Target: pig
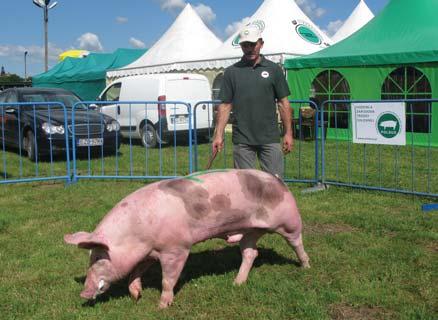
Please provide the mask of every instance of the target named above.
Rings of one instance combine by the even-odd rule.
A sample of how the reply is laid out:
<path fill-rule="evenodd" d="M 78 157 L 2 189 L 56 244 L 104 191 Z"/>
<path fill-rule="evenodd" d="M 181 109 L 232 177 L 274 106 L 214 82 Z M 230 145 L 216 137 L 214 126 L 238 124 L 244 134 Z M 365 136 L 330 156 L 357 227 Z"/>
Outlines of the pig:
<path fill-rule="evenodd" d="M 162 269 L 162 290 L 158 308 L 165 308 L 173 303 L 175 286 L 193 245 L 211 238 L 221 238 L 231 244 L 239 242 L 242 261 L 234 283 L 239 285 L 245 282 L 255 259 L 258 255 L 256 244 L 259 238 L 266 233 L 278 233 L 286 239 L 297 255 L 302 267 L 306 268 L 310 267 L 309 258 L 304 249 L 302 238 L 302 221 L 294 198 L 282 180 L 268 173 L 251 169 L 239 170 L 232 169 L 200 172 L 184 177 L 152 183 L 132 193 L 119 202 L 103 219 L 92 233 L 80 232 L 65 235 L 64 239 L 66 243 L 90 250 L 90 263 L 81 297 L 91 300 L 108 289 L 112 283 L 127 277 L 130 294 L 135 301 L 140 298 L 142 289 L 141 278 L 149 266 L 155 261 L 159 261 Z"/>

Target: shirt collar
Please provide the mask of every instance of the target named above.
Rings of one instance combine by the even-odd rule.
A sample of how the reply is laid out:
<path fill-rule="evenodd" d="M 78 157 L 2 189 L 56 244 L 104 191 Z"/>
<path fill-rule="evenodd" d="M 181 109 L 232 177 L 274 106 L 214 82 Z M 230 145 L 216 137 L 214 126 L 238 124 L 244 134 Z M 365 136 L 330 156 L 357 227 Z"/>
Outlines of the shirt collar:
<path fill-rule="evenodd" d="M 254 66 L 248 63 L 249 62 L 242 57 L 240 61 L 239 60 L 239 65 L 241 66 L 248 67 L 252 67 L 256 68 L 258 66 L 266 66 L 266 61 L 267 61 L 264 55 L 260 54 L 260 58 L 261 58 L 259 63 L 258 63 Z"/>

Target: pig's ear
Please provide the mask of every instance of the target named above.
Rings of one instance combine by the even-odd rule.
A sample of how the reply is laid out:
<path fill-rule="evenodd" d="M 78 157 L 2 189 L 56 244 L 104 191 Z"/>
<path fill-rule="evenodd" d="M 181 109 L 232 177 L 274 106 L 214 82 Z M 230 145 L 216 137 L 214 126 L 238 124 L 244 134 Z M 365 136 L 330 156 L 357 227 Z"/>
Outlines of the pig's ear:
<path fill-rule="evenodd" d="M 89 249 L 100 247 L 107 250 L 110 248 L 106 240 L 103 236 L 92 233 L 84 232 L 78 232 L 73 234 L 66 234 L 64 237 L 64 241 L 69 244 L 76 245 L 80 248 Z"/>

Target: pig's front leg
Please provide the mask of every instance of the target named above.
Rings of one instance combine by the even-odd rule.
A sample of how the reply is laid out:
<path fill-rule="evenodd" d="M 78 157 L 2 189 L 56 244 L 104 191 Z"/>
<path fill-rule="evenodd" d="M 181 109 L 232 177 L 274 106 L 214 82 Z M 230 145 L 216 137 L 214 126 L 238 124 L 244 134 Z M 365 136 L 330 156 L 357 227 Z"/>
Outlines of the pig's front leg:
<path fill-rule="evenodd" d="M 160 254 L 160 261 L 162 269 L 162 292 L 159 305 L 159 309 L 167 308 L 173 302 L 174 294 L 173 290 L 178 280 L 186 261 L 190 251 L 190 249 L 186 248 L 177 248 Z"/>
<path fill-rule="evenodd" d="M 242 262 L 238 274 L 234 280 L 234 284 L 239 285 L 246 282 L 249 273 L 252 267 L 254 261 L 258 255 L 258 252 L 256 244 L 258 240 L 265 232 L 255 231 L 250 233 L 245 234 L 240 242 L 240 247 L 242 258 Z"/>
<path fill-rule="evenodd" d="M 132 298 L 136 301 L 140 300 L 142 289 L 141 278 L 145 271 L 156 261 L 152 259 L 146 259 L 138 264 L 130 275 L 129 280 L 129 291 Z"/>

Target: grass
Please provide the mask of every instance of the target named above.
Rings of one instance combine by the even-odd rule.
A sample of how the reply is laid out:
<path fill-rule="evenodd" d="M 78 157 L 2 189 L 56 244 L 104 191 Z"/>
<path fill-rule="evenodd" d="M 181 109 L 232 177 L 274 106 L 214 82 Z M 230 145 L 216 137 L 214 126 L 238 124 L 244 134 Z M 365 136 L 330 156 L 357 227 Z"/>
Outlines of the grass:
<path fill-rule="evenodd" d="M 301 194 L 306 185 L 291 184 L 290 188 L 296 197 L 305 226 L 304 236 L 305 246 L 311 259 L 312 269 L 304 270 L 297 267 L 297 259 L 287 244 L 277 235 L 264 236 L 259 243 L 260 253 L 247 284 L 238 287 L 231 285 L 240 265 L 240 253 L 237 246 L 229 246 L 222 240 L 210 240 L 194 246 L 179 282 L 174 305 L 162 312 L 157 308 L 161 287 L 160 266 L 155 264 L 143 279 L 144 290 L 142 299 L 136 304 L 131 301 L 125 281 L 116 285 L 93 305 L 84 304 L 80 296 L 88 261 L 88 252 L 63 244 L 63 234 L 82 230 L 91 231 L 108 211 L 125 196 L 147 183 L 143 180 L 129 181 L 112 181 L 85 180 L 67 187 L 60 183 L 33 183 L 0 186 L 0 319 L 280 319 L 438 319 L 438 216 L 433 212 L 425 214 L 420 211 L 420 206 L 431 201 L 425 198 L 342 188 L 331 188 L 321 193 Z M 140 146 L 133 146 L 133 161 L 129 162 L 130 149 L 123 145 L 119 166 L 119 174 L 181 174 L 188 173 L 188 159 L 185 146 L 161 149 L 162 168 L 159 167 L 160 152 L 154 152 L 148 159 L 148 169 L 143 165 L 146 159 Z M 313 172 L 313 142 L 297 142 L 294 153 L 287 158 L 287 176 L 297 178 L 311 177 Z M 89 162 L 85 160 L 78 161 L 78 170 L 82 175 L 99 174 L 102 170 L 100 158 Z M 214 164 L 215 168 L 231 166 L 231 155 L 229 147 L 225 154 L 219 155 Z M 409 181 L 409 160 L 400 157 L 400 181 Z M 208 162 L 209 144 L 200 145 L 199 169 L 203 169 Z M 61 173 L 65 165 L 61 160 L 54 163 L 40 163 L 40 172 L 51 169 Z M 11 160 L 7 169 L 8 175 L 17 175 L 16 154 L 6 153 Z M 116 157 L 105 158 L 104 173 L 115 173 Z M 347 179 L 345 166 L 343 170 L 327 172 L 330 179 Z M 328 159 L 336 159 L 336 145 L 328 145 Z M 370 161 L 378 158 L 378 151 L 367 150 Z M 23 163 L 29 166 L 29 174 L 33 175 L 33 165 L 24 158 Z M 350 177 L 360 179 L 364 175 L 359 169 Z M 376 170 L 368 165 L 372 177 Z M 431 188 L 437 189 L 435 179 Z"/>
<path fill-rule="evenodd" d="M 438 310 L 437 270 L 438 234 L 436 213 L 422 214 L 419 207 L 430 199 L 333 187 L 322 193 L 302 195 L 300 191 L 308 185 L 289 185 L 297 198 L 305 226 L 305 244 L 312 261 L 312 270 L 298 269 L 296 258 L 284 241 L 275 235 L 267 236 L 260 241 L 260 255 L 246 285 L 237 288 L 231 284 L 240 263 L 240 253 L 236 246 L 229 247 L 223 241 L 211 240 L 195 246 L 179 283 L 175 303 L 169 310 L 160 311 L 156 309 L 161 287 L 160 267 L 156 265 L 143 280 L 145 288 L 142 300 L 137 305 L 130 301 L 125 283 L 117 285 L 93 306 L 83 305 L 79 295 L 87 266 L 87 252 L 64 245 L 63 234 L 80 230 L 91 231 L 110 208 L 129 193 L 144 185 L 147 181 L 83 181 L 67 187 L 60 183 L 42 183 L 0 186 L 0 312 L 2 319 L 38 319 L 123 318 L 138 319 L 146 317 L 154 319 L 423 319 L 436 319 Z M 403 147 L 360 146 L 338 141 L 327 141 L 325 151 L 327 165 L 325 179 L 329 181 L 438 193 L 438 155 L 435 149 Z M 117 156 L 77 160 L 77 171 L 80 176 L 110 175 L 127 176 L 167 176 L 186 175 L 189 171 L 189 159 L 186 145 L 147 150 L 138 145 L 129 146 L 124 144 Z M 33 163 L 13 152 L 1 152 L 3 180 L 40 176 L 66 175 L 65 161 Z M 313 179 L 315 167 L 314 141 L 296 141 L 294 152 L 286 157 L 286 177 L 300 180 Z M 227 149 L 214 161 L 213 168 L 232 167 L 231 138 L 227 135 Z M 198 150 L 198 169 L 202 170 L 207 165 L 210 145 L 200 144 Z"/>

